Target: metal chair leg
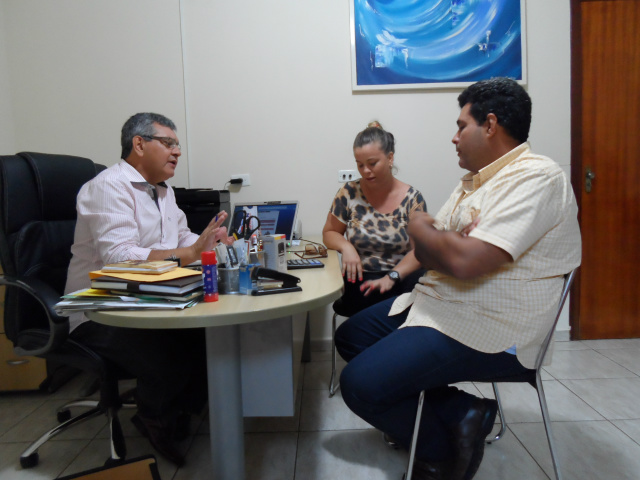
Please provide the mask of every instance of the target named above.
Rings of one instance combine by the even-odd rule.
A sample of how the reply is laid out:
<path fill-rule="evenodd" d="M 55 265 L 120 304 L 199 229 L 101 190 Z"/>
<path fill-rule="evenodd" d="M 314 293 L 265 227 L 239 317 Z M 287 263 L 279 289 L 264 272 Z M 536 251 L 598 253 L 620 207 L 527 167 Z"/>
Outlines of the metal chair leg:
<path fill-rule="evenodd" d="M 104 413 L 100 408 L 96 407 L 66 421 L 62 423 L 45 433 L 28 447 L 20 456 L 20 461 L 23 468 L 29 468 L 36 465 L 38 462 L 38 449 L 50 439 L 77 424 L 101 415 Z"/>
<path fill-rule="evenodd" d="M 417 409 L 416 416 L 409 455 L 409 460 L 406 473 L 403 477 L 404 480 L 411 480 L 412 476 L 415 453 L 417 446 L 417 441 L 422 413 L 425 394 L 424 390 L 420 392 L 420 394 Z"/>
<path fill-rule="evenodd" d="M 333 397 L 339 387 L 339 382 L 337 385 L 335 384 L 336 378 L 336 351 L 335 340 L 336 324 L 336 320 L 337 314 L 334 312 L 332 320 L 332 372 L 329 387 L 329 398 Z"/>
<path fill-rule="evenodd" d="M 561 474 L 556 454 L 555 445 L 551 429 L 551 422 L 548 410 L 547 404 L 540 373 L 540 370 L 536 370 L 536 388 L 538 395 L 546 433 L 549 445 L 550 452 L 556 479 L 561 480 Z"/>
<path fill-rule="evenodd" d="M 500 418 L 501 427 L 498 433 L 492 438 L 488 438 L 486 441 L 487 444 L 490 444 L 494 442 L 499 440 L 504 434 L 506 430 L 507 425 L 502 406 L 497 384 L 496 382 L 492 382 L 493 389 L 495 398 L 497 402 L 498 406 L 498 414 Z"/>

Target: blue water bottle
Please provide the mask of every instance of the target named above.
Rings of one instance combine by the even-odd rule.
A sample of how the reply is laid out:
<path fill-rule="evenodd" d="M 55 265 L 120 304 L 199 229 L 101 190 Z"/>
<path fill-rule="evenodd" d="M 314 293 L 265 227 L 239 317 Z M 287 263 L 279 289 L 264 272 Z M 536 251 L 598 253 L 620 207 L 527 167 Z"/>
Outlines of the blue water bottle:
<path fill-rule="evenodd" d="M 213 302 L 218 301 L 217 266 L 217 263 L 215 251 L 203 251 L 201 255 L 202 273 L 204 285 L 204 302 Z"/>

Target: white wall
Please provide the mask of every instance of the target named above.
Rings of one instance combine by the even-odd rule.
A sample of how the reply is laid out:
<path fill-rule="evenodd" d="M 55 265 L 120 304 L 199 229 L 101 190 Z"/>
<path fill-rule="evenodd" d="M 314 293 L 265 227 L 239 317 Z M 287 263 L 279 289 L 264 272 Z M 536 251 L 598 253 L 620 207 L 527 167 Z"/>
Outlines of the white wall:
<path fill-rule="evenodd" d="M 139 111 L 155 111 L 165 114 L 175 122 L 179 132 L 186 133 L 179 8 L 178 0 L 111 0 L 104 2 L 77 0 L 2 0 L 6 22 L 7 67 L 13 86 L 12 95 L 15 131 L 15 150 L 28 150 L 86 156 L 99 163 L 111 165 L 120 159 L 119 132 L 128 117 Z M 177 183 L 187 183 L 186 161 L 176 176 Z"/>
<path fill-rule="evenodd" d="M 234 201 L 300 199 L 304 234 L 320 233 L 330 202 L 339 186 L 337 179 L 337 170 L 355 168 L 351 147 L 354 136 L 374 118 L 395 135 L 397 141 L 396 162 L 400 169 L 398 176 L 420 190 L 426 198 L 428 208 L 435 213 L 448 197 L 461 175 L 451 138 L 456 130 L 458 90 L 391 93 L 351 93 L 349 2 L 344 0 L 326 0 L 322 3 L 288 0 L 227 2 L 218 0 L 206 3 L 183 0 L 183 13 L 188 120 L 190 128 L 191 178 L 193 186 L 222 186 L 232 173 L 251 173 L 252 184 L 234 195 Z M 534 149 L 555 159 L 568 171 L 570 159 L 570 57 L 569 1 L 537 0 L 528 2 L 527 13 L 529 91 L 534 101 L 534 116 L 530 139 Z M 316 312 L 311 338 L 329 338 L 328 312 Z M 559 328 L 569 330 L 568 318 L 566 314 Z"/>
<path fill-rule="evenodd" d="M 9 74 L 7 63 L 6 20 L 6 15 L 4 15 L 4 4 L 0 2 L 0 148 L 1 146 L 0 154 L 10 154 L 14 153 L 15 147 L 14 141 L 13 112 L 11 98 L 11 90 Z"/>
<path fill-rule="evenodd" d="M 393 93 L 352 93 L 350 72 L 349 0 L 300 1 L 296 0 L 207 0 L 112 0 L 103 3 L 80 0 L 0 0 L 0 13 L 10 18 L 0 39 L 0 106 L 12 101 L 15 144 L 13 150 L 34 150 L 84 155 L 109 166 L 119 159 L 119 129 L 128 116 L 144 109 L 166 114 L 177 123 L 184 154 L 172 185 L 222 188 L 232 173 L 249 173 L 253 184 L 233 194 L 232 201 L 295 199 L 300 200 L 304 234 L 319 234 L 337 187 L 337 170 L 355 168 L 351 147 L 354 136 L 375 118 L 396 136 L 398 176 L 423 192 L 430 211 L 437 212 L 462 174 L 450 140 L 456 130 L 458 90 L 433 90 Z M 534 116 L 530 139 L 535 151 L 553 157 L 569 172 L 570 150 L 570 43 L 569 0 L 531 0 L 527 2 L 528 88 L 534 103 Z M 327 311 L 314 312 L 312 339 L 329 338 Z M 2 73 L 6 64 L 11 88 L 8 100 Z M 559 329 L 569 329 L 566 316 Z M 7 57 L 3 66 L 2 43 Z"/>

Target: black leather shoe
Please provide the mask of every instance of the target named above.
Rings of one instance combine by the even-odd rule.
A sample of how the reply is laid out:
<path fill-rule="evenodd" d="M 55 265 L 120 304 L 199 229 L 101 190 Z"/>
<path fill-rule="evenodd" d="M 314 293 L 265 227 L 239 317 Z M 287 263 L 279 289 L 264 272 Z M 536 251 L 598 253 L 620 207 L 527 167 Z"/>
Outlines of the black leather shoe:
<path fill-rule="evenodd" d="M 151 444 L 163 457 L 180 467 L 185 463 L 184 458 L 173 443 L 167 429 L 160 420 L 143 417 L 137 414 L 132 417 L 131 421 L 135 425 L 142 435 L 148 438 Z"/>
<path fill-rule="evenodd" d="M 477 398 L 473 402 L 464 419 L 451 429 L 453 444 L 456 451 L 456 455 L 453 464 L 453 468 L 450 476 L 451 480 L 469 480 L 473 478 L 481 463 L 484 451 L 485 440 L 491 431 L 497 414 L 497 401 L 490 399 L 483 399 Z"/>
<path fill-rule="evenodd" d="M 415 458 L 413 467 L 412 480 L 449 480 L 452 466 L 451 462 L 429 462 Z"/>

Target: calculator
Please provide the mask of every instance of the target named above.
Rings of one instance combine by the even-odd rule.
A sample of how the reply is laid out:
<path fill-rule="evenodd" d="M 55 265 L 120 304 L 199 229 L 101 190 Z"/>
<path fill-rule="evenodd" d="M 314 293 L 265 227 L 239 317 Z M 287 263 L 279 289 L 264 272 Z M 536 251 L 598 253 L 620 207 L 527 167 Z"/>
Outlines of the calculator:
<path fill-rule="evenodd" d="M 310 268 L 323 268 L 324 264 L 320 260 L 314 259 L 288 259 L 287 262 L 287 270 Z"/>

